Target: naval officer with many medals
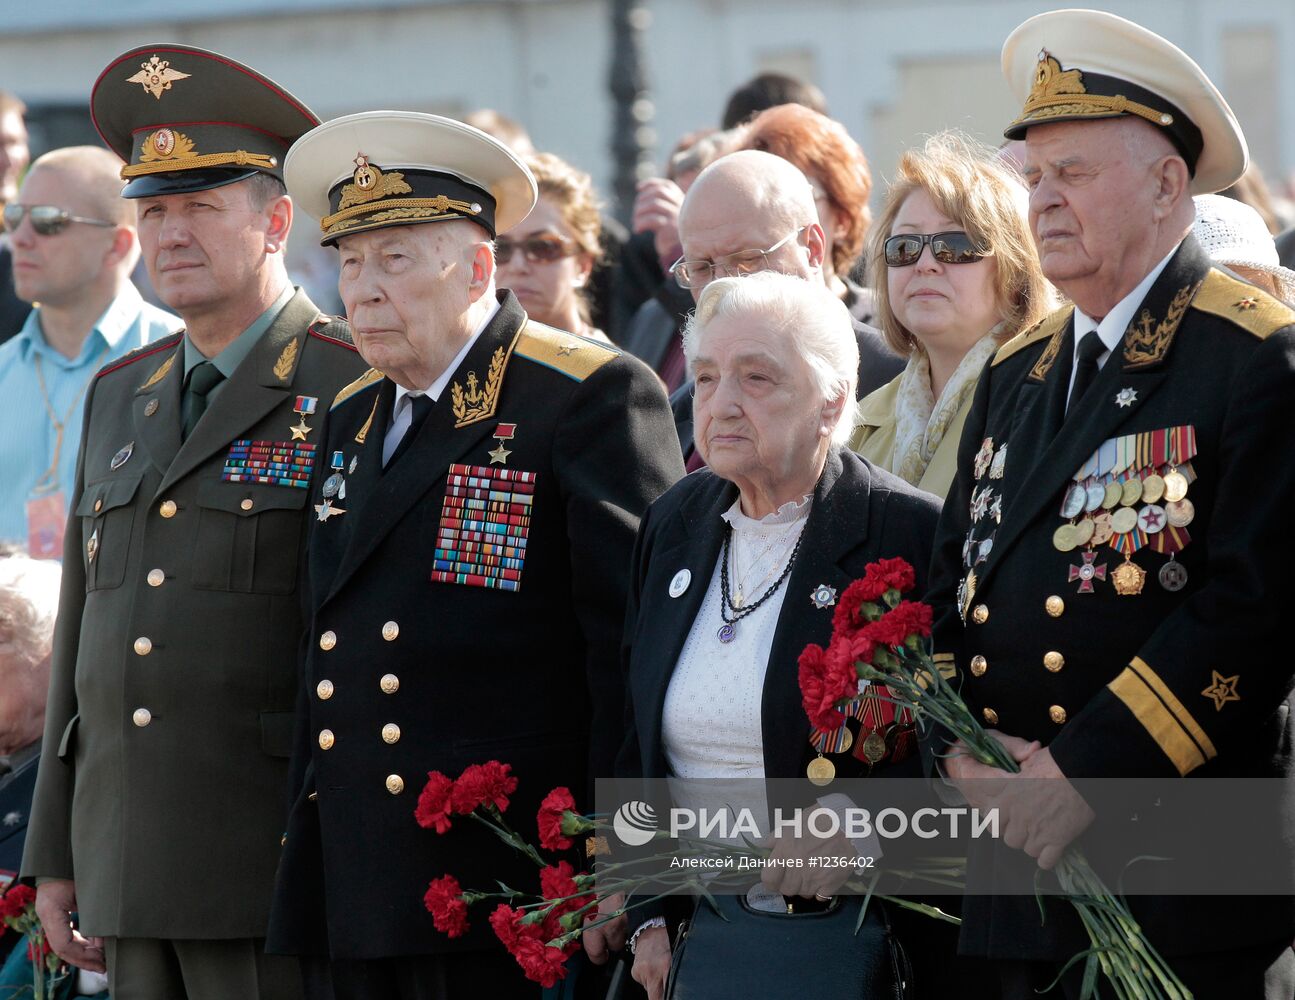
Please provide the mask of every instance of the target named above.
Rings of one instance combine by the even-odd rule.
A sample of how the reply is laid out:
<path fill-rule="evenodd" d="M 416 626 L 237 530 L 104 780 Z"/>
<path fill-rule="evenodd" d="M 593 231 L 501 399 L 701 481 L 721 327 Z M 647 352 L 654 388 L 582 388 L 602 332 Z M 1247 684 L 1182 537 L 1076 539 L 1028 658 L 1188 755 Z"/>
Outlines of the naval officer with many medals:
<path fill-rule="evenodd" d="M 310 625 L 303 674 L 294 794 L 271 929 L 271 947 L 301 955 L 310 995 L 333 998 L 539 996 L 482 921 L 454 941 L 437 931 L 421 900 L 430 880 L 451 872 L 465 886 L 535 882 L 535 869 L 465 818 L 442 836 L 418 826 L 413 811 L 429 770 L 456 776 L 468 765 L 494 759 L 511 765 L 520 782 L 508 816 L 533 843 L 537 803 L 554 786 L 566 785 L 585 801 L 590 777 L 609 775 L 623 720 L 618 661 L 631 552 L 639 516 L 683 471 L 666 396 L 649 368 L 612 348 L 529 321 L 510 291 L 495 291 L 492 237 L 522 221 L 535 202 L 535 181 L 510 150 L 485 134 L 447 118 L 404 112 L 373 112 L 336 119 L 307 134 L 287 156 L 287 182 L 340 253 L 340 290 L 370 372 L 332 400 L 323 452 L 329 470 L 311 500 L 315 513 L 306 580 Z"/>
<path fill-rule="evenodd" d="M 1295 311 L 1215 266 L 1190 235 L 1193 195 L 1234 183 L 1247 166 L 1246 146 L 1234 116 L 1199 67 L 1169 42 L 1119 17 L 1092 11 L 1057 11 L 1025 21 L 1004 44 L 1003 67 L 1025 108 L 1005 135 L 1025 139 L 1032 226 L 1045 273 L 1073 303 L 1003 346 L 983 375 L 962 441 L 958 477 L 942 516 L 932 574 L 937 656 L 957 662 L 969 704 L 1018 756 L 1031 785 L 1034 812 L 1006 810 L 1007 841 L 1049 867 L 1094 818 L 1066 778 L 1290 775 L 1292 664 L 1284 649 L 1281 618 L 1291 607 L 1288 498 L 1295 483 Z M 1241 906 L 1204 897 L 1132 896 L 1129 902 L 1144 931 L 1197 996 L 1292 996 L 1295 911 L 1288 897 L 1249 898 Z M 1069 910 L 1050 904 L 1042 925 L 1034 898 L 968 899 L 960 947 L 998 960 L 1006 997 L 1026 996 L 1053 981 L 1063 962 L 1088 945 Z M 974 778 L 995 772 L 964 756 L 945 760 L 946 773 L 975 799 Z M 1174 866 L 1143 868 L 1137 876 L 1180 890 L 1189 878 Z M 1001 846 L 985 866 L 1034 862 Z M 1268 827 L 1249 833 L 1256 845 L 1285 831 Z"/>

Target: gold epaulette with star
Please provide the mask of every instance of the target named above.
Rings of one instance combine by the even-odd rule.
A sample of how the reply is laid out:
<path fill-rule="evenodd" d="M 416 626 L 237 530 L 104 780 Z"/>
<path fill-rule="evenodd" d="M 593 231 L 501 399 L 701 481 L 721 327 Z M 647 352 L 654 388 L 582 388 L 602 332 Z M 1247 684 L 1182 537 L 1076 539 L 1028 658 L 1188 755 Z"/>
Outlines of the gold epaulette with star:
<path fill-rule="evenodd" d="M 620 356 L 620 352 L 614 348 L 529 320 L 519 335 L 514 353 L 559 372 L 578 382 L 582 382 L 604 365 Z"/>
<path fill-rule="evenodd" d="M 1024 348 L 1052 337 L 1065 326 L 1073 311 L 1073 306 L 1067 305 L 1054 311 L 1033 326 L 1006 341 L 995 354 L 992 365 L 996 366 Z"/>
<path fill-rule="evenodd" d="M 330 410 L 335 408 L 347 399 L 384 378 L 384 373 L 374 368 L 370 368 L 358 378 L 344 387 L 338 392 L 330 406 Z"/>
<path fill-rule="evenodd" d="M 1282 328 L 1295 324 L 1295 311 L 1268 293 L 1217 268 L 1211 268 L 1191 304 L 1194 309 L 1229 320 L 1260 339 L 1264 339 Z"/>

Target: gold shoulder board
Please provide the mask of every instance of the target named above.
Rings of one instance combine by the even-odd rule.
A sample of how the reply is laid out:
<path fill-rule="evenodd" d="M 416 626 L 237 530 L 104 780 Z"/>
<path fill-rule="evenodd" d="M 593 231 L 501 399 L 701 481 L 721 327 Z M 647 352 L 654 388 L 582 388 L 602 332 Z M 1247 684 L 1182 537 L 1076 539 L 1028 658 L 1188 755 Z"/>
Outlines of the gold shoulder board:
<path fill-rule="evenodd" d="M 1052 337 L 1065 326 L 1073 310 L 1073 306 L 1067 304 L 1051 313 L 1032 327 L 1011 338 L 1000 347 L 991 363 L 996 366 L 1024 348 Z"/>
<path fill-rule="evenodd" d="M 335 397 L 329 409 L 335 408 L 347 399 L 384 378 L 384 373 L 374 368 L 370 368 L 358 378 L 341 389 Z"/>
<path fill-rule="evenodd" d="M 514 353 L 557 371 L 578 382 L 582 382 L 604 365 L 620 355 L 619 351 L 602 344 L 528 320 L 520 333 Z"/>
<path fill-rule="evenodd" d="M 1262 339 L 1287 326 L 1295 324 L 1295 311 L 1268 293 L 1217 268 L 1211 267 L 1192 303 L 1192 308 L 1226 319 Z"/>

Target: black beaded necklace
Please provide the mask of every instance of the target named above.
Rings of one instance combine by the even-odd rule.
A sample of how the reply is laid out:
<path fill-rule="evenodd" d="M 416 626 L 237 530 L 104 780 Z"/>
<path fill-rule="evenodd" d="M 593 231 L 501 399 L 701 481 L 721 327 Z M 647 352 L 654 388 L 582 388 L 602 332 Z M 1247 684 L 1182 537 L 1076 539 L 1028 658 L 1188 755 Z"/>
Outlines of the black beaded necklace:
<path fill-rule="evenodd" d="M 731 601 L 728 571 L 730 556 L 730 547 L 733 531 L 731 523 L 726 522 L 726 529 L 723 544 L 721 568 L 721 617 L 724 623 L 716 632 L 721 643 L 731 643 L 735 637 L 737 622 L 756 611 L 759 607 L 778 591 L 791 572 L 804 535 L 803 526 L 799 533 L 786 565 L 781 574 L 759 598 L 751 604 L 738 608 L 733 605 Z M 728 617 L 731 610 L 733 617 Z"/>

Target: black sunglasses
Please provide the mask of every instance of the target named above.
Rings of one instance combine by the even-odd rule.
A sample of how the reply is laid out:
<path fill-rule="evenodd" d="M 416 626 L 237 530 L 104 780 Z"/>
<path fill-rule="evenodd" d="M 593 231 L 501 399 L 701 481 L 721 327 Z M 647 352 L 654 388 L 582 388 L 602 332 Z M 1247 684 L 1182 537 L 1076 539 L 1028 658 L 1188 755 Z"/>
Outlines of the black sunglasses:
<path fill-rule="evenodd" d="M 11 233 L 16 231 L 21 225 L 24 216 L 29 215 L 32 226 L 36 233 L 43 236 L 52 236 L 62 231 L 71 223 L 80 223 L 108 228 L 116 228 L 115 223 L 102 220 L 74 216 L 62 208 L 50 205 L 36 205 L 30 206 L 14 203 L 4 205 L 3 218 L 5 230 Z"/>
<path fill-rule="evenodd" d="M 557 236 L 537 236 L 518 241 L 503 237 L 497 238 L 495 242 L 495 256 L 497 264 L 507 265 L 516 251 L 520 251 L 530 264 L 552 263 L 578 252 L 572 242 Z"/>
<path fill-rule="evenodd" d="M 892 236 L 884 242 L 884 259 L 888 267 L 902 267 L 915 264 L 921 256 L 924 247 L 929 243 L 935 261 L 945 264 L 971 263 L 990 255 L 990 251 L 976 245 L 966 232 L 951 231 L 932 234 L 901 234 Z"/>

